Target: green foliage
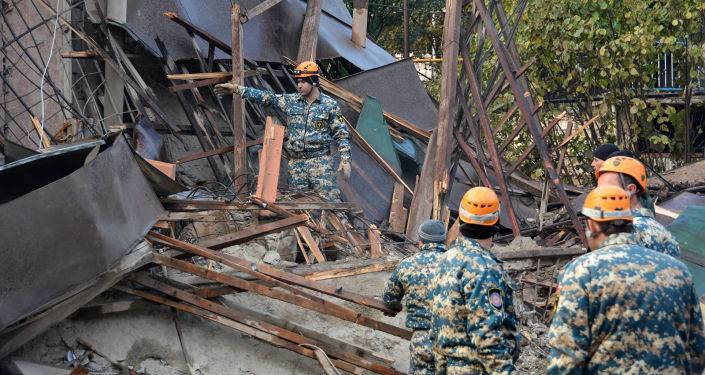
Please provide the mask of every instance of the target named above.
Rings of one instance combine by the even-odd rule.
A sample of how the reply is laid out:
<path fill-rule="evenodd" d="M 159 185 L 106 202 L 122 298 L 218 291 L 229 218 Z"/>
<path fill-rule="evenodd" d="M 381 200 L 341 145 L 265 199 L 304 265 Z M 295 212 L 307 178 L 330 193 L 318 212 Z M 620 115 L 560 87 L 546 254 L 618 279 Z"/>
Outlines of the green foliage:
<path fill-rule="evenodd" d="M 655 149 L 662 149 L 672 142 L 660 133 L 676 111 L 674 107 L 647 97 L 656 82 L 658 56 L 671 51 L 675 61 L 681 62 L 677 75 L 681 78 L 680 85 L 687 86 L 686 77 L 694 77 L 694 67 L 703 63 L 703 52 L 700 47 L 704 5 L 702 0 L 593 0 L 589 1 L 557 0 L 550 1 L 530 0 L 518 42 L 521 51 L 538 59 L 530 71 L 530 79 L 534 84 L 538 95 L 548 98 L 576 98 L 575 112 L 582 114 L 578 118 L 584 121 L 593 114 L 595 105 L 601 105 L 601 110 L 608 114 L 601 120 L 611 126 L 607 133 L 615 136 L 616 128 L 610 122 L 618 119 L 632 139 L 624 139 L 628 146 L 635 142 L 637 134 L 649 140 Z M 617 108 L 617 113 L 610 116 L 611 108 Z"/>

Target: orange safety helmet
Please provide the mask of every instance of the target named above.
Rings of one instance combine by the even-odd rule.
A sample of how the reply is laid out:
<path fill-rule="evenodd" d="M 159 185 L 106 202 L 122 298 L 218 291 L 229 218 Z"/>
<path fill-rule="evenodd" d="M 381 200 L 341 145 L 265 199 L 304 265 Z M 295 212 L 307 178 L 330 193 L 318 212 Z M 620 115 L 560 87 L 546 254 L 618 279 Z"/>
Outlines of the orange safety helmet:
<path fill-rule="evenodd" d="M 586 196 L 581 213 L 596 222 L 602 222 L 618 220 L 622 220 L 633 221 L 633 216 L 630 207 L 630 199 L 628 193 L 622 188 L 615 186 L 602 186 L 594 189 Z"/>
<path fill-rule="evenodd" d="M 628 175 L 634 178 L 640 187 L 642 192 L 645 192 L 647 187 L 646 167 L 638 160 L 630 157 L 619 156 L 608 158 L 596 173 L 596 177 L 600 177 L 604 172 L 614 172 Z"/>
<path fill-rule="evenodd" d="M 464 223 L 485 226 L 493 226 L 499 221 L 500 203 L 498 197 L 493 189 L 485 187 L 476 187 L 467 191 L 462 198 L 459 210 L 459 219 Z"/>
<path fill-rule="evenodd" d="M 313 61 L 305 61 L 296 66 L 297 67 L 293 70 L 294 78 L 302 78 L 315 76 L 319 76 L 320 74 L 319 66 Z"/>

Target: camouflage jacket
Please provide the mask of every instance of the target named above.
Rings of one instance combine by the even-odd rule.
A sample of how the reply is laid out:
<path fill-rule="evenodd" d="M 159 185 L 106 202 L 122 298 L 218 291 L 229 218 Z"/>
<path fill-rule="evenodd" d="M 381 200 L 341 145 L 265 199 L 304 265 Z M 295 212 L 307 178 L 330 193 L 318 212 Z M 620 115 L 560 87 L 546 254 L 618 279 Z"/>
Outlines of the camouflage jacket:
<path fill-rule="evenodd" d="M 394 310 L 401 310 L 402 300 L 406 294 L 405 305 L 407 310 L 406 327 L 415 330 L 430 330 L 430 285 L 438 260 L 446 250 L 444 244 L 434 243 L 427 243 L 422 247 L 420 252 L 401 261 L 393 272 L 387 284 L 383 297 L 384 303 Z"/>
<path fill-rule="evenodd" d="M 662 225 L 655 220 L 651 214 L 651 210 L 643 209 L 634 210 L 634 215 L 633 226 L 637 244 L 646 248 L 656 251 L 678 258 L 680 257 L 680 249 L 679 245 L 671 233 Z"/>
<path fill-rule="evenodd" d="M 288 139 L 284 146 L 293 158 L 304 159 L 323 155 L 328 153 L 332 140 L 335 139 L 342 159 L 350 159 L 350 149 L 349 132 L 340 112 L 337 102 L 329 96 L 322 93 L 315 101 L 309 104 L 303 96 L 297 93 L 280 95 L 265 91 L 248 87 L 236 86 L 235 93 L 252 102 L 275 108 L 285 113 L 287 125 L 287 134 Z"/>
<path fill-rule="evenodd" d="M 514 360 L 519 348 L 519 339 L 517 331 L 517 321 L 513 304 L 513 283 L 494 256 L 475 241 L 460 235 L 441 259 L 433 283 L 434 296 L 431 307 L 432 330 L 431 335 L 434 341 L 434 351 L 440 366 L 459 367 L 463 372 L 480 373 L 511 373 L 514 369 Z"/>
<path fill-rule="evenodd" d="M 560 278 L 559 301 L 549 333 L 550 352 L 548 374 L 607 373 L 701 373 L 705 367 L 705 330 L 692 279 L 685 265 L 677 259 L 635 244 L 633 235 L 621 233 L 609 236 L 598 249 L 574 260 L 566 266 Z"/>

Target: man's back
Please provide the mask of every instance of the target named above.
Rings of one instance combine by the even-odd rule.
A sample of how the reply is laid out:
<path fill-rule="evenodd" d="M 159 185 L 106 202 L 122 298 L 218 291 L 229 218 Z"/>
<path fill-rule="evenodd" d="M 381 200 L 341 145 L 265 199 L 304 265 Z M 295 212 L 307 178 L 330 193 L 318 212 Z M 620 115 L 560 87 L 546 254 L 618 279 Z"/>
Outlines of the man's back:
<path fill-rule="evenodd" d="M 601 248 L 575 260 L 566 267 L 561 277 L 559 302 L 549 334 L 551 350 L 548 373 L 597 372 L 610 373 L 632 371 L 639 373 L 672 372 L 701 372 L 705 363 L 705 339 L 702 317 L 694 290 L 692 279 L 685 265 L 673 257 L 636 245 L 629 234 L 609 236 Z"/>
<path fill-rule="evenodd" d="M 513 358 L 518 347 L 512 288 L 508 277 L 489 251 L 485 250 L 475 241 L 461 235 L 451 246 L 438 265 L 437 274 L 433 281 L 432 324 L 432 332 L 439 369 L 446 369 L 450 373 L 488 373 L 511 372 L 513 368 Z"/>
<path fill-rule="evenodd" d="M 406 327 L 415 330 L 430 330 L 430 311 L 429 307 L 431 298 L 430 285 L 435 272 L 438 260 L 445 252 L 445 245 L 436 243 L 430 243 L 424 245 L 421 251 L 401 261 L 391 276 L 383 297 L 386 304 L 399 308 L 403 297 L 406 295 L 405 306 L 407 310 Z"/>

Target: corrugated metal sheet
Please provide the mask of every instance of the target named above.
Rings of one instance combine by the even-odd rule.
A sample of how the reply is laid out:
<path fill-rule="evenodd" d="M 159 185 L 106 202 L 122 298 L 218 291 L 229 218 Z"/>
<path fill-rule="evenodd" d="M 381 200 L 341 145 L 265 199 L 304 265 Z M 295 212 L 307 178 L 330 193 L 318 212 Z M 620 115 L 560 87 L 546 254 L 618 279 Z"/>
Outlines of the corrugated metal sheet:
<path fill-rule="evenodd" d="M 360 96 L 372 96 L 380 100 L 383 110 L 394 114 L 425 130 L 434 130 L 437 125 L 437 109 L 419 78 L 413 63 L 409 58 L 353 75 L 337 81 L 335 83 Z M 347 112 L 345 116 L 351 116 Z"/>
<path fill-rule="evenodd" d="M 39 309 L 50 301 L 106 271 L 140 241 L 164 211 L 132 156 L 130 149 L 123 137 L 118 137 L 113 144 L 84 166 L 0 206 L 0 260 L 0 330 Z M 74 153 L 68 164 L 83 163 L 87 157 L 80 153 Z"/>
<path fill-rule="evenodd" d="M 158 1 L 140 0 L 129 0 L 126 21 L 122 26 L 145 45 L 154 55 L 160 55 L 154 41 L 157 36 L 164 41 L 171 55 L 176 60 L 196 58 L 188 35 L 183 28 L 163 16 L 163 12 L 172 11 L 227 43 L 231 41 L 230 0 L 162 0 Z M 282 2 L 244 24 L 243 29 L 244 57 L 248 59 L 259 61 L 282 62 L 282 55 L 295 59 L 298 50 L 299 38 L 306 7 L 306 2 L 299 0 L 283 0 Z M 317 49 L 317 59 L 342 57 L 363 70 L 375 68 L 393 62 L 395 58 L 368 39 L 366 48 L 358 48 L 351 41 L 351 17 L 342 0 L 324 0 L 319 32 L 319 41 Z M 257 0 L 244 0 L 239 3 L 246 9 L 251 8 L 261 2 Z M 228 55 L 217 50 L 216 58 L 229 59 Z M 203 53 L 207 53 L 207 44 L 198 38 Z"/>
<path fill-rule="evenodd" d="M 705 295 L 705 269 L 702 265 L 705 258 L 705 231 L 702 230 L 705 226 L 705 207 L 701 206 L 690 206 L 683 211 L 680 215 L 668 228 L 675 237 L 681 247 L 682 254 L 682 258 L 700 259 L 700 265 L 690 261 L 684 260 L 690 271 L 693 276 L 694 281 L 698 295 Z"/>

